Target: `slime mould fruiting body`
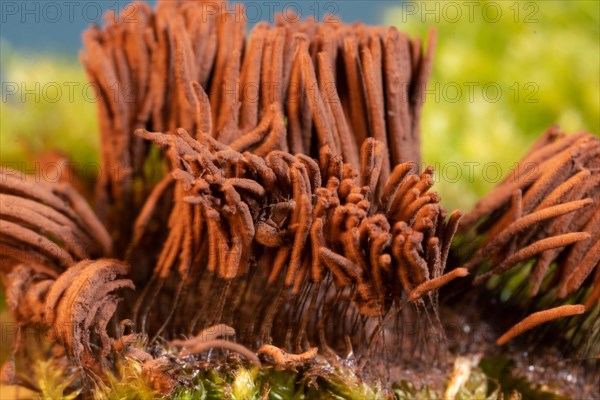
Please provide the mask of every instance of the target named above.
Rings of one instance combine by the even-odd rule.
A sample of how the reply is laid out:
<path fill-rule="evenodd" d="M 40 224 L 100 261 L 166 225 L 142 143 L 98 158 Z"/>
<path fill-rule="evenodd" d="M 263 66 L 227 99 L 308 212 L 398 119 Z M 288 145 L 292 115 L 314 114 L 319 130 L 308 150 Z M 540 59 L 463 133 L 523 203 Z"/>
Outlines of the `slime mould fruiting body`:
<path fill-rule="evenodd" d="M 525 268 L 532 268 L 525 286 L 536 311 L 497 340 L 500 345 L 545 321 L 581 314 L 592 331 L 584 345 L 586 351 L 599 350 L 597 304 L 600 296 L 599 141 L 587 132 L 566 136 L 553 127 L 537 141 L 516 170 L 462 218 L 459 210 L 447 214 L 433 190 L 433 168 L 421 166 L 419 121 L 436 38 L 431 32 L 424 52 L 420 41 L 391 28 L 277 17 L 274 25 L 258 23 L 247 38 L 241 5 L 233 13 L 205 2 L 159 1 L 155 11 L 138 2 L 135 24 L 107 14 L 104 28 L 94 26 L 85 32 L 82 59 L 90 79 L 99 89 L 98 109 L 102 170 L 95 189 L 95 212 L 68 183 L 40 183 L 15 171 L 2 168 L 0 187 L 0 261 L 10 308 L 19 326 L 42 326 L 65 348 L 68 361 L 100 379 L 117 353 L 134 357 L 153 373 L 174 367 L 161 345 L 182 350 L 169 356 L 204 363 L 207 349 L 224 349 L 258 365 L 261 358 L 288 367 L 321 359 L 336 360 L 352 355 L 362 368 L 394 364 L 408 367 L 444 361 L 442 288 L 450 284 L 481 293 L 481 282 Z M 143 335 L 150 340 L 144 350 L 131 345 Z M 162 374 L 167 393 L 178 379 Z M 408 324 L 417 328 L 407 339 L 402 333 Z"/>

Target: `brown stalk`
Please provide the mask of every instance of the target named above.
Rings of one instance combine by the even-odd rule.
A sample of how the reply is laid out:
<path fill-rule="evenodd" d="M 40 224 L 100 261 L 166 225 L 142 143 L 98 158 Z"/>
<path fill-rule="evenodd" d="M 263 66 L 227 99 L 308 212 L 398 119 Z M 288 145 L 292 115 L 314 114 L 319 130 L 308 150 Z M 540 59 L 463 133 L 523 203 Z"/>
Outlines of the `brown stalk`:
<path fill-rule="evenodd" d="M 445 274 L 435 278 L 428 280 L 416 287 L 410 292 L 409 297 L 410 301 L 415 301 L 421 298 L 426 293 L 444 286 L 453 280 L 457 278 L 464 277 L 470 274 L 466 268 L 457 268 Z"/>
<path fill-rule="evenodd" d="M 214 339 L 195 345 L 188 349 L 186 349 L 179 353 L 179 357 L 185 357 L 194 354 L 198 354 L 214 348 L 223 349 L 233 351 L 243 356 L 251 363 L 259 367 L 261 364 L 257 356 L 251 351 L 242 345 L 237 343 L 219 339 Z"/>
<path fill-rule="evenodd" d="M 307 351 L 303 353 L 299 354 L 293 354 L 287 353 L 281 349 L 277 347 L 271 345 L 265 344 L 260 347 L 257 353 L 269 356 L 274 360 L 277 365 L 282 366 L 288 366 L 296 364 L 303 364 L 312 361 L 317 355 L 318 348 L 314 347 Z"/>
<path fill-rule="evenodd" d="M 573 272 L 566 284 L 566 290 L 559 291 L 559 297 L 564 297 L 572 292 L 581 286 L 586 278 L 590 275 L 594 268 L 598 268 L 600 261 L 600 241 L 597 241 L 590 249 L 577 268 Z M 593 285 L 598 285 L 600 282 L 595 281 Z"/>
<path fill-rule="evenodd" d="M 518 251 L 504 260 L 504 261 L 485 273 L 476 277 L 474 281 L 476 285 L 481 283 L 490 276 L 494 274 L 499 274 L 513 267 L 517 264 L 545 251 L 556 248 L 567 246 L 581 240 L 585 240 L 590 238 L 590 235 L 586 232 L 573 232 L 540 240 L 529 245 Z"/>
<path fill-rule="evenodd" d="M 539 325 L 557 319 L 585 313 L 586 308 L 582 305 L 564 305 L 558 307 L 534 313 L 528 316 L 512 327 L 504 334 L 496 340 L 496 345 L 501 346 L 525 332 Z"/>
<path fill-rule="evenodd" d="M 542 221 L 579 210 L 584 207 L 589 206 L 592 202 L 591 198 L 582 200 L 565 203 L 550 207 L 541 210 L 527 215 L 519 219 L 514 222 L 501 232 L 493 237 L 493 239 L 486 246 L 481 248 L 475 256 L 464 266 L 469 270 L 478 263 L 487 255 L 496 251 L 507 243 L 510 239 L 523 230 L 530 228 Z"/>

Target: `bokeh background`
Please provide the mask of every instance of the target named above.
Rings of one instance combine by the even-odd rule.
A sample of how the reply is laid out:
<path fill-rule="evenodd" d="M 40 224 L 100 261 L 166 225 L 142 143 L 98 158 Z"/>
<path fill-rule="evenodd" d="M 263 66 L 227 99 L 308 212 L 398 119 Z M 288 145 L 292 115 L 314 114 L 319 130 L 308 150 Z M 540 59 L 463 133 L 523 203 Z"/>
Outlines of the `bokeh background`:
<path fill-rule="evenodd" d="M 273 10 L 299 10 L 301 15 L 322 18 L 327 13 L 332 13 L 346 21 L 360 20 L 370 24 L 387 24 L 423 38 L 431 26 L 438 31 L 438 44 L 423 117 L 423 159 L 436 167 L 439 191 L 447 208 L 469 209 L 475 201 L 503 177 L 525 152 L 530 144 L 550 125 L 557 123 L 567 132 L 582 130 L 600 133 L 600 1 L 590 0 L 401 2 L 397 1 L 319 1 L 305 0 L 300 2 L 274 1 L 241 1 L 257 9 L 256 19 L 273 20 Z M 86 91 L 86 76 L 78 60 L 81 33 L 90 23 L 101 23 L 101 12 L 127 7 L 124 1 L 6 1 L 0 2 L 0 76 L 2 83 L 0 109 L 0 163 L 34 172 L 36 168 L 35 159 L 49 151 L 58 151 L 68 156 L 76 167 L 98 161 L 95 106 L 90 92 Z M 1 362 L 6 358 L 13 329 L 6 313 L 1 312 Z"/>

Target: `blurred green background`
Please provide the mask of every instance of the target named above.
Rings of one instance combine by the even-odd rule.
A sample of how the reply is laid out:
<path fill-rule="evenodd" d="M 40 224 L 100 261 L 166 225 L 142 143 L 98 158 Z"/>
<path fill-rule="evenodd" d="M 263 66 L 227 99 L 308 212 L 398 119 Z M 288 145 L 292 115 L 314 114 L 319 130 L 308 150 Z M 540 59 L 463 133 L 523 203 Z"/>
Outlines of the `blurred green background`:
<path fill-rule="evenodd" d="M 467 210 L 499 181 L 527 150 L 530 144 L 552 124 L 558 124 L 567 132 L 586 130 L 598 135 L 600 131 L 600 2 L 596 1 L 457 1 L 439 2 L 421 1 L 391 6 L 383 22 L 424 38 L 431 26 L 437 30 L 438 43 L 422 121 L 424 160 L 436 166 L 438 183 L 436 187 L 447 207 Z"/>
<path fill-rule="evenodd" d="M 558 123 L 566 131 L 589 130 L 597 135 L 600 131 L 600 1 L 532 1 L 444 2 L 426 1 L 407 3 L 387 1 L 364 2 L 344 1 L 337 3 L 343 18 L 357 19 L 363 12 L 369 16 L 368 21 L 398 26 L 402 30 L 424 38 L 429 27 L 435 27 L 438 33 L 438 45 L 423 118 L 423 160 L 436 166 L 438 178 L 437 190 L 448 208 L 469 209 L 477 199 L 493 186 L 525 152 L 530 144 L 551 124 Z M 98 161 L 98 145 L 94 93 L 86 87 L 86 76 L 73 51 L 47 52 L 30 52 L 22 43 L 17 47 L 2 39 L 0 62 L 2 82 L 2 101 L 0 105 L 0 163 L 35 169 L 34 159 L 47 150 L 57 150 L 67 155 L 79 167 Z M 3 342 L 0 361 L 6 357 L 8 346 Z M 4 311 L 0 316 L 4 323 L 8 317 Z"/>

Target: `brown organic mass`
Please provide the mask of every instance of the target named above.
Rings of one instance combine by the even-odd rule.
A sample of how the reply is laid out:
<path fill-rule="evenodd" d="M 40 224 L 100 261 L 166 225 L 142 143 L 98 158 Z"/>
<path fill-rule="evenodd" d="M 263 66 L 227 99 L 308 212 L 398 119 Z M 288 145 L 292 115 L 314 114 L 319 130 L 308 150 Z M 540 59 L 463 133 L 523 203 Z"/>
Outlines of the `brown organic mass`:
<path fill-rule="evenodd" d="M 69 361 L 98 377 L 115 352 L 139 359 L 151 382 L 168 392 L 178 380 L 168 369 L 176 362 L 156 350 L 165 338 L 171 348 L 181 348 L 175 359 L 207 360 L 202 353 L 212 349 L 228 350 L 255 364 L 261 363 L 254 351 L 285 367 L 312 361 L 318 353 L 334 361 L 339 355 L 356 357 L 362 366 L 371 361 L 374 372 L 386 360 L 397 365 L 444 359 L 446 350 L 438 307 L 438 289 L 451 283 L 460 285 L 472 271 L 477 283 L 532 261 L 530 293 L 547 292 L 559 301 L 575 294 L 589 310 L 600 296 L 599 141 L 587 133 L 566 136 L 553 127 L 537 142 L 515 172 L 491 192 L 461 221 L 461 211 L 446 213 L 432 189 L 434 170 L 420 165 L 419 121 L 436 38 L 432 33 L 423 53 L 419 39 L 411 39 L 395 29 L 344 24 L 330 19 L 323 23 L 278 17 L 275 24 L 257 23 L 248 40 L 241 5 L 231 14 L 214 2 L 159 1 L 155 12 L 143 3 L 135 3 L 136 23 L 108 14 L 104 28 L 93 26 L 84 35 L 83 61 L 91 81 L 98 85 L 102 173 L 96 185 L 96 215 L 68 183 L 49 184 L 7 169 L 0 170 L 0 269 L 7 286 L 8 304 L 19 326 L 43 326 L 64 346 Z M 500 344 L 544 321 L 580 313 L 583 308 L 556 308 L 529 317 L 499 340 Z M 477 245 L 468 258 L 450 246 L 458 229 L 463 245 L 473 234 Z M 150 341 L 144 350 L 132 345 L 145 334 Z M 446 271 L 450 259 L 465 261 L 462 267 Z"/>
<path fill-rule="evenodd" d="M 435 36 L 431 34 L 424 55 L 418 38 L 412 39 L 393 28 L 371 27 L 360 24 L 346 25 L 329 16 L 323 24 L 312 20 L 302 21 L 296 16 L 277 16 L 274 27 L 264 22 L 256 24 L 247 41 L 245 13 L 240 5 L 222 7 L 219 2 L 159 1 L 155 13 L 143 2 L 135 3 L 135 24 L 125 12 L 118 21 L 112 13 L 106 15 L 104 28 L 93 27 L 84 33 L 85 50 L 81 57 L 90 79 L 100 90 L 98 106 L 104 171 L 97 187 L 97 209 L 111 230 L 118 230 L 127 237 L 132 222 L 121 214 L 132 206 L 139 207 L 143 199 L 132 188 L 137 181 L 149 192 L 151 180 L 144 168 L 150 144 L 131 134 L 139 128 L 162 132 L 183 128 L 193 137 L 203 132 L 238 151 L 250 151 L 262 157 L 272 150 L 300 153 L 317 158 L 321 147 L 326 145 L 354 168 L 359 169 L 358 150 L 366 137 L 374 137 L 384 145 L 382 175 L 384 183 L 393 166 L 408 161 L 420 163 L 419 122 L 426 84 L 431 68 Z"/>

